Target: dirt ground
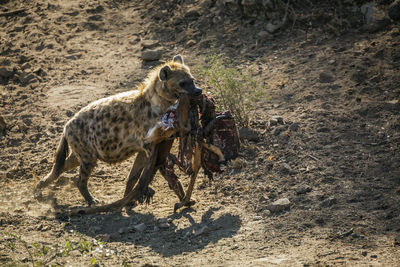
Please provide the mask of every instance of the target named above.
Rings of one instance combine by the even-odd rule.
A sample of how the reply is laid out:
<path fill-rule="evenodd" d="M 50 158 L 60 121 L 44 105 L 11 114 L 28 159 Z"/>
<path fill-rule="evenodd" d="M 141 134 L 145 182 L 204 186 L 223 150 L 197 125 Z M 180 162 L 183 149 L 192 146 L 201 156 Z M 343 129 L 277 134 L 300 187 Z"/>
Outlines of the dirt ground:
<path fill-rule="evenodd" d="M 0 135 L 0 265 L 5 266 L 130 266 L 201 266 L 330 266 L 335 265 L 358 266 L 400 266 L 400 26 L 393 21 L 372 29 L 350 23 L 345 29 L 328 27 L 327 18 L 316 14 L 330 14 L 331 10 L 313 6 L 298 15 L 298 20 L 273 35 L 262 31 L 264 20 L 237 17 L 220 11 L 211 1 L 114 1 L 110 0 L 32 1 L 13 1 L 1 0 L 0 5 L 0 82 L 0 114 L 8 125 Z M 156 191 L 152 204 L 136 206 L 132 212 L 67 217 L 56 215 L 60 208 L 85 205 L 73 181 L 78 171 L 68 172 L 46 191 L 49 201 L 40 203 L 33 198 L 33 185 L 51 169 L 54 153 L 64 125 L 73 114 L 95 99 L 133 89 L 159 61 L 142 61 L 143 51 L 155 51 L 161 54 L 161 61 L 170 59 L 173 55 L 182 54 L 194 73 L 206 65 L 210 53 L 225 55 L 239 70 L 256 69 L 253 78 L 265 84 L 265 93 L 269 98 L 258 103 L 250 126 L 257 135 L 243 140 L 239 159 L 228 165 L 224 173 L 215 176 L 215 181 L 210 185 L 207 178 L 201 174 L 194 191 L 196 206 L 173 213 L 173 207 L 177 199 L 161 176 L 157 175 L 152 186 Z M 126 178 L 134 158 L 117 165 L 99 164 L 89 182 L 89 189 L 95 197 L 106 203 L 121 198 Z M 268 205 L 284 197 L 290 201 L 290 207 L 277 212 L 271 212 Z M 197 83 L 213 96 L 213 90 L 199 75 Z M 181 181 L 186 185 L 188 178 L 181 175 Z"/>

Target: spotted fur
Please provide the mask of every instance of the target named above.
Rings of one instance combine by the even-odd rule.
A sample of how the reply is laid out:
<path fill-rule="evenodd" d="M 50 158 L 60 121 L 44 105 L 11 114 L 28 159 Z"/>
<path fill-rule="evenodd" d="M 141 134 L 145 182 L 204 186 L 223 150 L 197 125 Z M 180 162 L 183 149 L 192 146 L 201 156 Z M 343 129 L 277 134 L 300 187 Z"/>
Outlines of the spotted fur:
<path fill-rule="evenodd" d="M 146 79 L 137 89 L 115 95 L 95 101 L 82 109 L 66 123 L 61 140 L 56 152 L 55 163 L 50 173 L 42 180 L 38 184 L 36 188 L 38 190 L 46 186 L 51 182 L 58 178 L 60 174 L 75 167 L 80 166 L 80 172 L 77 185 L 81 193 L 90 206 L 96 201 L 90 194 L 87 187 L 88 179 L 98 160 L 109 163 L 117 163 L 127 159 L 136 153 L 140 153 L 136 160 L 140 160 L 140 164 L 132 169 L 126 190 L 132 187 L 135 181 L 131 177 L 132 172 L 138 172 L 139 165 L 143 165 L 148 154 L 147 147 L 144 140 L 147 133 L 160 119 L 170 105 L 174 103 L 182 93 L 189 94 L 201 94 L 201 89 L 194 86 L 193 79 L 189 69 L 184 63 L 181 56 L 175 56 L 173 60 L 158 67 L 151 71 Z M 68 147 L 71 151 L 67 159 Z"/>

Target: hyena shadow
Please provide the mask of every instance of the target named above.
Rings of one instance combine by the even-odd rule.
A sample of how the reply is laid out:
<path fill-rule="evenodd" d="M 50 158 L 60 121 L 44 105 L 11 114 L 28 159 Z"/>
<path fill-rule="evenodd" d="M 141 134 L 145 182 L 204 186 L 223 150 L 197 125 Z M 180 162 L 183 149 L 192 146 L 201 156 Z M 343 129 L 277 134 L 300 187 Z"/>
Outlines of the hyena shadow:
<path fill-rule="evenodd" d="M 135 245 L 148 247 L 165 257 L 179 255 L 185 252 L 191 252 L 199 250 L 205 247 L 210 243 L 216 243 L 221 239 L 234 236 L 240 228 L 242 220 L 238 215 L 234 215 L 227 213 L 217 216 L 213 213 L 219 208 L 209 208 L 198 221 L 190 215 L 195 210 L 187 208 L 166 218 L 157 218 L 151 213 L 144 214 L 138 213 L 132 213 L 129 217 L 120 213 L 86 215 L 81 217 L 77 216 L 67 218 L 59 217 L 58 219 L 66 224 L 65 228 L 68 231 L 72 230 L 97 240 L 105 242 L 104 247 L 106 248 L 109 241 L 115 242 L 130 243 Z M 188 225 L 182 228 L 178 225 Z"/>

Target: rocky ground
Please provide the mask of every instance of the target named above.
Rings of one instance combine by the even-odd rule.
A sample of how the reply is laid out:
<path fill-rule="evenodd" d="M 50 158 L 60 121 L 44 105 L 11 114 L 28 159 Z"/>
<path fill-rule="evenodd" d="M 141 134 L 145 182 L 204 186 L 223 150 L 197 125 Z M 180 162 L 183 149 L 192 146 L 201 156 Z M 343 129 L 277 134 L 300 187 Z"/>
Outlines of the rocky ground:
<path fill-rule="evenodd" d="M 2 1 L 0 7 L 0 183 L 0 264 L 6 266 L 42 265 L 49 266 L 108 266 L 173 265 L 262 266 L 281 265 L 285 266 L 366 265 L 394 266 L 400 262 L 400 71 L 400 31 L 392 1 L 378 1 L 378 5 L 366 5 L 361 1 L 346 1 L 341 5 L 292 2 L 287 11 L 287 22 L 281 26 L 285 12 L 285 5 L 270 12 L 252 6 L 227 4 L 235 1 L 110 1 Z M 136 207 L 133 212 L 72 217 L 56 216 L 59 208 L 85 205 L 72 181 L 78 172 L 68 172 L 46 192 L 49 202 L 40 203 L 33 199 L 33 185 L 50 170 L 53 157 L 63 126 L 74 113 L 93 100 L 134 88 L 151 68 L 178 53 L 182 54 L 202 87 L 213 96 L 213 90 L 199 70 L 206 67 L 210 54 L 222 55 L 232 66 L 243 71 L 255 69 L 252 78 L 264 84 L 266 100 L 261 99 L 253 110 L 250 134 L 243 136 L 240 156 L 210 185 L 206 177 L 200 175 L 194 193 L 197 203 L 193 208 L 172 213 L 176 198 L 161 177 L 157 176 L 153 185 L 156 194 L 151 204 Z M 114 166 L 100 163 L 90 181 L 89 190 L 99 199 L 107 203 L 122 197 L 126 177 L 133 159 Z"/>

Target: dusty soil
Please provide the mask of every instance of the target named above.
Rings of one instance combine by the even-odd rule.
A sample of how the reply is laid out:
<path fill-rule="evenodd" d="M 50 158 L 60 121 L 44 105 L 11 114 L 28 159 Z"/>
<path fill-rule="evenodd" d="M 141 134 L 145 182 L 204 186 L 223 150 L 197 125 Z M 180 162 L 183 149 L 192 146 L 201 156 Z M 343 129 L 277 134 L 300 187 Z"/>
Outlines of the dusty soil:
<path fill-rule="evenodd" d="M 278 265 L 367 265 L 396 266 L 400 261 L 400 39 L 399 25 L 393 22 L 371 29 L 355 23 L 342 28 L 327 27 L 327 18 L 316 14 L 332 14 L 318 6 L 304 9 L 295 23 L 275 34 L 259 34 L 264 21 L 250 18 L 240 18 L 212 6 L 213 1 L 159 1 L 81 1 L 10 1 L 1 2 L 0 30 L 1 82 L 0 114 L 8 126 L 0 135 L 0 266 L 38 265 L 107 266 L 172 265 L 263 266 Z M 224 173 L 216 176 L 211 186 L 206 177 L 200 174 L 194 194 L 198 202 L 194 207 L 173 214 L 173 206 L 177 199 L 162 178 L 157 175 L 153 184 L 156 194 L 151 205 L 137 206 L 130 212 L 73 217 L 57 216 L 61 208 L 84 205 L 84 201 L 73 183 L 76 171 L 67 173 L 45 193 L 49 196 L 47 203 L 39 203 L 33 197 L 33 185 L 51 169 L 52 160 L 63 126 L 74 113 L 93 100 L 134 88 L 158 61 L 146 62 L 141 59 L 142 50 L 162 50 L 161 62 L 180 52 L 194 72 L 207 64 L 207 58 L 212 53 L 225 55 L 237 69 L 256 69 L 253 78 L 264 83 L 270 100 L 258 103 L 251 125 L 257 136 L 243 142 L 239 159 L 228 165 Z M 125 180 L 134 159 L 112 166 L 100 162 L 90 180 L 89 190 L 99 199 L 106 203 L 120 198 L 123 193 Z M 281 198 L 289 198 L 290 208 L 271 213 L 267 206 Z M 213 89 L 199 76 L 198 83 L 213 95 Z M 280 116 L 284 122 L 273 120 L 273 116 Z"/>

